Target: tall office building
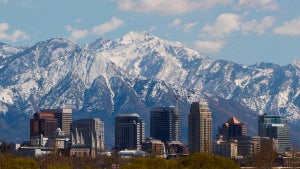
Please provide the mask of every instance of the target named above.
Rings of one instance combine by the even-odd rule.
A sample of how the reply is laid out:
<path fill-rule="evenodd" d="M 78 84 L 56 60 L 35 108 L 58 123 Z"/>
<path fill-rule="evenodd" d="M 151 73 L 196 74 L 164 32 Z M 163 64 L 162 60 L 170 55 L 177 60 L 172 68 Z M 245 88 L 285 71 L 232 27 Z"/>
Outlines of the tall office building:
<path fill-rule="evenodd" d="M 57 129 L 58 125 L 57 119 L 55 119 L 55 117 L 53 113 L 41 112 L 37 112 L 39 113 L 34 113 L 34 115 L 33 119 L 30 119 L 30 138 L 34 137 L 35 136 L 40 136 L 41 134 L 45 137 L 52 136 L 54 132 Z"/>
<path fill-rule="evenodd" d="M 66 136 L 70 136 L 70 125 L 72 122 L 72 109 L 43 109 L 39 111 L 42 112 L 47 112 L 54 113 L 55 115 L 56 120 L 57 118 L 58 123 L 58 127 L 64 132 Z"/>
<path fill-rule="evenodd" d="M 188 117 L 188 134 L 189 150 L 191 153 L 200 152 L 211 153 L 212 151 L 212 119 L 210 110 L 207 102 L 200 101 L 202 102 L 194 102 L 191 104 L 190 113 Z"/>
<path fill-rule="evenodd" d="M 276 139 L 278 143 L 278 146 L 277 151 L 280 152 L 284 152 L 288 150 L 290 150 L 291 146 L 290 139 L 290 128 L 287 123 L 287 119 L 286 116 L 273 115 L 269 115 L 265 114 L 264 115 L 260 115 L 258 118 L 258 130 L 259 136 L 264 137 L 268 137 L 271 139 Z"/>
<path fill-rule="evenodd" d="M 144 141 L 145 137 L 145 125 L 143 121 L 139 115 L 135 113 L 131 113 L 133 114 L 120 114 L 116 117 L 115 118 L 115 149 L 118 151 L 126 149 L 132 150 L 137 149 L 141 149 L 142 142 Z"/>
<path fill-rule="evenodd" d="M 182 118 L 176 111 L 176 107 L 155 107 L 151 109 L 150 114 L 150 137 L 161 140 L 163 142 L 177 141 L 181 141 Z"/>
<path fill-rule="evenodd" d="M 104 123 L 98 118 L 95 118 L 91 119 L 82 119 L 72 122 L 70 130 L 72 147 L 79 148 L 87 148 L 92 149 L 97 151 L 95 152 L 102 152 L 104 149 Z"/>
<path fill-rule="evenodd" d="M 239 120 L 234 117 L 232 117 L 227 121 L 220 127 L 218 129 L 218 134 L 223 136 L 223 140 L 228 141 L 233 140 L 237 140 L 242 137 L 246 137 L 247 133 L 246 125 L 245 124 L 240 122 Z"/>

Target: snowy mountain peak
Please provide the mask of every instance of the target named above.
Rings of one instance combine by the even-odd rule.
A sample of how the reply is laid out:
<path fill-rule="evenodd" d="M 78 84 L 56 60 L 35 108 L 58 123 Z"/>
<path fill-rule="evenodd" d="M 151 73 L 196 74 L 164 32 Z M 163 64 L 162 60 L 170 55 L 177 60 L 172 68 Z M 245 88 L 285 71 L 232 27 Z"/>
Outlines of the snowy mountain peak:
<path fill-rule="evenodd" d="M 300 68 L 300 59 L 295 59 L 292 61 L 292 65 L 296 66 L 296 67 Z"/>
<path fill-rule="evenodd" d="M 150 34 L 149 34 L 146 32 L 130 32 L 124 36 L 120 39 L 120 43 L 125 44 L 136 43 L 148 41 L 154 38 L 154 36 Z"/>
<path fill-rule="evenodd" d="M 49 49 L 64 48 L 68 46 L 71 47 L 80 47 L 75 43 L 73 42 L 63 38 L 51 38 L 51 39 L 37 43 L 35 46 L 41 47 L 45 47 Z"/>
<path fill-rule="evenodd" d="M 4 43 L 1 43 L 0 41 L 0 59 L 2 58 L 4 59 L 9 56 L 16 54 L 24 50 L 26 48 L 24 47 L 13 47 Z"/>
<path fill-rule="evenodd" d="M 112 41 L 101 37 L 97 39 L 93 42 L 85 45 L 84 48 L 86 49 L 90 49 L 96 51 L 100 51 L 106 49 L 110 47 L 112 43 Z"/>

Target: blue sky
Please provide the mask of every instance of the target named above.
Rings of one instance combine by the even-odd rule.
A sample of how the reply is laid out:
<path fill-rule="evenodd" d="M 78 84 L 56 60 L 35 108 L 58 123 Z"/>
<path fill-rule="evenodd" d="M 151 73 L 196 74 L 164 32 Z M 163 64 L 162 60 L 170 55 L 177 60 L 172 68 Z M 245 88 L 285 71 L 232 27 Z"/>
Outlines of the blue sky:
<path fill-rule="evenodd" d="M 81 45 L 91 42 L 100 37 L 114 40 L 123 36 L 130 31 L 140 32 L 145 31 L 168 41 L 178 41 L 193 49 L 197 50 L 208 57 L 233 61 L 240 64 L 251 65 L 258 62 L 270 62 L 285 65 L 300 57 L 300 0 L 294 0 L 88 0 L 84 1 L 80 0 L 0 0 L 0 41 L 14 46 L 19 45 L 31 46 L 38 42 L 55 37 L 61 37 L 69 39 Z"/>

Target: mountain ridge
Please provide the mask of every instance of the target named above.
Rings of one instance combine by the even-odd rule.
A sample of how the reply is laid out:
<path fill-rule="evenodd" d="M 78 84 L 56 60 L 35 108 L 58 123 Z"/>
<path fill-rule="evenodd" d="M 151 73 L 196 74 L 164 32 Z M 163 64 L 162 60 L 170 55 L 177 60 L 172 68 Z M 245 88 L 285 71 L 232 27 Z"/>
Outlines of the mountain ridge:
<path fill-rule="evenodd" d="M 243 123 L 253 124 L 258 114 L 267 113 L 286 115 L 293 126 L 299 125 L 300 113 L 299 115 L 300 99 L 299 85 L 300 71 L 297 61 L 286 66 L 282 66 L 270 63 L 258 63 L 250 66 L 242 65 L 229 61 L 211 59 L 177 42 L 169 42 L 144 32 L 140 33 L 130 32 L 122 38 L 114 40 L 98 39 L 86 45 L 82 46 L 63 38 L 54 38 L 37 43 L 33 46 L 4 57 L 0 65 L 0 117 L 6 129 L 13 130 L 15 126 L 10 126 L 9 121 L 17 116 L 28 120 L 35 111 L 42 108 L 56 108 L 61 107 L 72 108 L 74 112 L 74 119 L 85 117 L 100 117 L 105 123 L 106 142 L 112 143 L 114 117 L 120 113 L 138 112 L 143 118 L 149 128 L 149 109 L 154 106 L 168 106 L 175 105 L 175 96 L 179 96 L 179 106 L 184 118 L 183 127 L 186 131 L 187 117 L 190 101 L 197 101 L 201 97 L 205 98 L 212 104 L 213 116 L 218 124 L 214 124 L 214 132 L 219 124 L 226 121 L 232 116 L 238 116 L 237 119 L 249 120 Z M 255 134 L 255 126 L 248 125 L 251 134 Z M 182 135 L 187 139 L 186 133 Z M 26 126 L 25 121 L 21 125 Z"/>

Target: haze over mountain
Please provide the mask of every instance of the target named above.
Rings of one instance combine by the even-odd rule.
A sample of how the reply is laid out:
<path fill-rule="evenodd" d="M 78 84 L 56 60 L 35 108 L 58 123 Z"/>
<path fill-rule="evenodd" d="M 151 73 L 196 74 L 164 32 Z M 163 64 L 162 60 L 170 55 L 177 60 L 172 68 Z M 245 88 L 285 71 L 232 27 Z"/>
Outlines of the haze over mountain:
<path fill-rule="evenodd" d="M 40 42 L 31 47 L 13 47 L 6 44 L 0 44 L 0 91 L 1 133 L 3 139 L 12 140 L 18 137 L 29 139 L 29 119 L 33 113 L 39 109 L 48 108 L 72 108 L 74 113 L 74 119 L 92 117 L 99 117 L 105 122 L 105 137 L 107 146 L 113 146 L 114 117 L 120 113 L 139 113 L 146 122 L 146 135 L 149 135 L 149 109 L 154 106 L 166 106 L 175 105 L 175 96 L 179 96 L 179 107 L 183 117 L 184 138 L 185 144 L 187 139 L 187 118 L 190 102 L 205 98 L 210 104 L 213 115 L 214 133 L 218 127 L 232 116 L 237 117 L 240 121 L 246 123 L 250 135 L 256 134 L 257 124 L 256 120 L 258 115 L 264 113 L 286 115 L 293 130 L 294 143 L 300 138 L 294 130 L 300 123 L 300 100 L 299 91 L 300 61 L 295 61 L 287 66 L 282 66 L 270 63 L 259 63 L 249 66 L 242 65 L 229 61 L 212 59 L 186 47 L 178 42 L 169 42 L 144 32 L 139 33 L 130 32 L 122 38 L 114 40 L 98 39 L 91 43 L 84 46 L 80 46 L 68 40 L 60 38 L 55 38 Z"/>

